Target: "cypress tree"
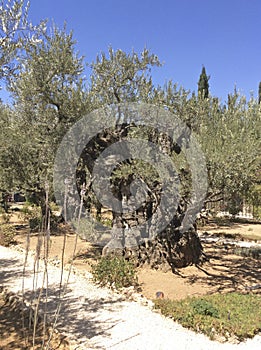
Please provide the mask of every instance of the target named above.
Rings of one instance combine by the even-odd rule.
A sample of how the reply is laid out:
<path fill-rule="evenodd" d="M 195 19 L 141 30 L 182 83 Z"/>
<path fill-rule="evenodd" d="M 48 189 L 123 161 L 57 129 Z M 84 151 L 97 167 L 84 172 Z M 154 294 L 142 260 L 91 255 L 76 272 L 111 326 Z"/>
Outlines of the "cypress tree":
<path fill-rule="evenodd" d="M 258 102 L 260 105 L 261 101 L 261 81 L 259 84 L 258 97 Z"/>
<path fill-rule="evenodd" d="M 198 83 L 198 95 L 203 97 L 204 98 L 208 98 L 209 94 L 209 84 L 208 82 L 210 78 L 210 76 L 207 76 L 205 67 L 203 65 L 202 69 Z"/>

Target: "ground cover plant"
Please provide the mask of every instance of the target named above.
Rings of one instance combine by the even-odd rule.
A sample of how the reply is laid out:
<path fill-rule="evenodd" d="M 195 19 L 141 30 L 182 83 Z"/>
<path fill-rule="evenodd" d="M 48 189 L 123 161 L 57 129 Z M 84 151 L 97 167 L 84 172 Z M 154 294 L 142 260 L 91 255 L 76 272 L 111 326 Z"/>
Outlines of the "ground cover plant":
<path fill-rule="evenodd" d="M 170 317 L 184 326 L 195 331 L 204 333 L 212 339 L 216 339 L 223 336 L 225 341 L 231 338 L 235 338 L 240 341 L 246 338 L 251 338 L 261 331 L 261 295 L 249 294 L 229 293 L 227 294 L 218 294 L 205 296 L 198 298 L 188 298 L 179 301 L 164 299 L 155 299 L 155 305 L 156 309 L 160 309 L 163 315 Z"/>

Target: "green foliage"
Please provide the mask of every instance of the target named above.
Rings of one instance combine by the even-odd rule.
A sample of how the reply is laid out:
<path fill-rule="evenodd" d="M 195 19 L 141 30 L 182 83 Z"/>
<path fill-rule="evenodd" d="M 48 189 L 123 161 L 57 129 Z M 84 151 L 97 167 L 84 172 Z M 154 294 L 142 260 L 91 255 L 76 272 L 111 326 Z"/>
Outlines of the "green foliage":
<path fill-rule="evenodd" d="M 172 318 L 186 327 L 205 334 L 214 339 L 221 335 L 227 339 L 234 336 L 240 340 L 253 337 L 261 330 L 261 296 L 250 294 L 244 295 L 236 293 L 229 293 L 231 294 L 206 296 L 199 298 L 188 298 L 178 301 L 173 301 L 166 299 L 155 299 L 155 307 L 161 310 L 161 313 Z"/>
<path fill-rule="evenodd" d="M 258 220 L 261 220 L 261 184 L 255 184 L 250 190 L 248 194 L 246 199 L 248 204 L 250 204 L 253 208 L 253 217 Z M 259 171 L 260 173 L 260 170 Z"/>
<path fill-rule="evenodd" d="M 40 208 L 33 204 L 27 201 L 22 207 L 20 210 L 20 215 L 23 220 L 28 221 L 32 218 L 34 217 L 38 217 L 39 216 L 41 212 L 40 213 Z"/>
<path fill-rule="evenodd" d="M 20 211 L 20 215 L 23 220 L 28 222 L 29 226 L 32 231 L 39 231 L 43 229 L 44 229 L 44 227 L 43 214 L 40 206 L 26 202 L 24 206 L 22 207 Z M 50 224 L 50 229 L 52 230 L 56 230 L 58 226 L 59 222 L 59 217 L 51 213 Z M 56 208 L 58 207 L 53 204 L 52 203 L 52 208 Z"/>
<path fill-rule="evenodd" d="M 30 203 L 26 202 L 24 206 L 21 208 L 20 215 L 21 216 L 23 220 L 28 221 L 29 226 L 31 230 L 36 231 L 41 229 L 42 223 L 42 218 L 41 211 L 40 207 L 39 207 L 35 205 L 31 205 Z"/>
<path fill-rule="evenodd" d="M 87 100 L 82 76 L 83 68 L 82 58 L 77 56 L 75 49 L 75 42 L 71 33 L 67 34 L 65 29 L 61 30 L 54 28 L 50 35 L 47 31 L 44 39 L 36 43 L 28 43 L 24 55 L 23 68 L 17 76 L 9 82 L 8 87 L 15 101 L 15 109 L 7 108 L 0 112 L 2 118 L 0 124 L 0 139 L 1 143 L 0 164 L 0 186 L 5 189 L 19 188 L 38 195 L 38 204 L 44 201 L 45 183 L 52 183 L 54 157 L 60 141 L 67 129 L 81 116 L 86 113 Z M 52 193 L 50 187 L 50 198 Z"/>
<path fill-rule="evenodd" d="M 243 200 L 241 196 L 237 193 L 232 193 L 230 196 L 229 200 L 225 208 L 225 211 L 228 211 L 231 215 L 235 216 L 237 214 L 241 211 L 243 210 Z"/>
<path fill-rule="evenodd" d="M 14 226 L 10 224 L 4 223 L 6 224 L 0 224 L 0 245 L 7 247 L 11 244 L 14 243 L 14 238 L 16 234 L 16 232 Z"/>
<path fill-rule="evenodd" d="M 211 316 L 212 317 L 219 318 L 218 310 L 214 307 L 213 306 L 210 302 L 203 299 L 198 299 L 193 301 L 192 301 L 191 305 L 194 313 L 201 315 Z"/>
<path fill-rule="evenodd" d="M 0 72 L 0 79 L 4 78 L 10 80 L 16 72 L 20 57 L 29 42 L 38 42 L 45 31 L 46 21 L 41 21 L 40 25 L 34 26 L 28 19 L 28 13 L 30 5 L 29 1 L 19 0 L 2 0 L 0 3 Z"/>
<path fill-rule="evenodd" d="M 0 207 L 0 215 L 1 221 L 2 221 L 6 224 L 8 224 L 10 222 L 10 218 L 11 218 L 9 213 L 5 213 L 7 212 L 3 209 L 5 208 Z"/>
<path fill-rule="evenodd" d="M 112 226 L 112 219 L 106 218 L 97 218 L 97 222 L 98 221 L 103 225 L 111 228 Z"/>
<path fill-rule="evenodd" d="M 254 219 L 256 219 L 260 221 L 261 221 L 261 205 L 257 205 L 259 206 L 254 206 L 253 215 Z"/>
<path fill-rule="evenodd" d="M 96 61 L 92 63 L 91 89 L 90 93 L 92 96 L 92 102 L 95 108 L 102 106 L 100 105 L 124 102 L 132 102 L 141 100 L 146 101 L 153 90 L 153 86 L 149 72 L 152 66 L 162 66 L 157 56 L 151 53 L 146 49 L 143 50 L 139 56 L 135 51 L 129 54 L 119 49 L 115 51 L 110 47 L 109 49 L 108 56 L 104 53 L 97 57 Z"/>
<path fill-rule="evenodd" d="M 260 176 L 260 132 L 261 128 L 260 105 L 252 97 L 248 102 L 235 91 L 228 99 L 227 104 L 222 105 L 218 99 L 209 97 L 209 79 L 203 66 L 198 85 L 199 96 L 188 97 L 190 93 L 169 80 L 163 87 L 153 85 L 151 73 L 152 68 L 162 66 L 157 56 L 145 49 L 139 54 L 134 51 L 130 53 L 109 48 L 108 54 L 102 53 L 90 66 L 92 70 L 88 90 L 83 75 L 85 63 L 75 50 L 75 41 L 71 32 L 67 34 L 66 27 L 61 30 L 55 26 L 50 31 L 45 28 L 46 21 L 35 27 L 28 20 L 28 8 L 25 1 L 2 1 L 0 5 L 0 60 L 2 64 L 0 68 L 0 77 L 10 76 L 7 82 L 7 89 L 12 93 L 15 104 L 11 107 L 0 105 L 0 190 L 12 190 L 16 188 L 36 193 L 43 204 L 45 183 L 52 183 L 54 157 L 59 143 L 69 127 L 85 114 L 104 105 L 122 102 L 144 102 L 167 108 L 184 121 L 196 134 L 203 151 L 206 156 L 209 185 L 208 199 L 221 195 L 230 205 L 234 214 L 239 210 L 237 197 L 241 198 L 250 192 Z M 137 161 L 132 163 L 132 167 L 121 166 L 119 175 L 127 177 L 131 173 L 141 173 L 142 180 L 154 183 L 157 177 L 151 168 Z M 182 181 L 181 195 L 187 197 L 191 195 L 191 187 L 190 176 L 185 176 L 188 166 L 185 155 L 175 155 L 174 162 Z M 139 132 L 143 138 L 154 141 L 153 130 L 147 130 L 147 134 L 140 128 Z M 19 74 L 11 74 L 10 70 L 13 64 Z M 259 216 L 260 212 L 258 208 L 254 215 Z M 23 55 L 17 55 L 22 49 Z M 3 67 L 7 68 L 7 75 L 4 71 Z M 50 199 L 53 192 L 50 187 Z M 184 169 L 183 176 L 179 170 Z"/>
<path fill-rule="evenodd" d="M 213 199 L 218 198 L 224 198 L 228 202 L 235 213 L 240 209 L 240 201 L 250 192 L 257 180 L 257 172 L 260 162 L 260 139 L 261 121 L 259 108 L 255 100 L 250 100 L 247 105 L 244 97 L 240 97 L 236 91 L 231 97 L 228 107 L 221 109 L 219 105 L 213 104 L 206 105 L 204 101 L 202 102 L 198 101 L 199 106 L 203 102 L 204 109 L 201 115 L 197 132 L 202 148 L 206 156 L 209 179 L 209 190 L 208 197 Z"/>
<path fill-rule="evenodd" d="M 92 265 L 92 273 L 96 282 L 103 286 L 110 285 L 108 286 L 113 286 L 118 289 L 125 287 L 133 286 L 137 286 L 137 278 L 134 266 L 132 263 L 126 260 L 123 257 L 111 256 L 101 258 L 97 265 Z"/>

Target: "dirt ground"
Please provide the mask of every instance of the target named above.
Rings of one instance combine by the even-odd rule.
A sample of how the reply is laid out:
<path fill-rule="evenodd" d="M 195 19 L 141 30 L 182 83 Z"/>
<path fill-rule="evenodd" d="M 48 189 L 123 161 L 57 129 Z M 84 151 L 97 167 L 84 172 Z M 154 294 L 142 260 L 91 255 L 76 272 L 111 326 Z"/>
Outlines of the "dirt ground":
<path fill-rule="evenodd" d="M 190 266 L 181 269 L 177 269 L 176 273 L 153 270 L 148 267 L 144 266 L 138 269 L 138 279 L 142 290 L 142 294 L 148 298 L 153 299 L 158 291 L 163 291 L 165 298 L 176 299 L 181 299 L 188 296 L 196 296 L 220 292 L 224 293 L 234 291 L 244 291 L 246 286 L 247 287 L 261 283 L 261 261 L 233 254 L 232 248 L 216 243 L 203 243 L 204 252 L 208 260 L 201 266 Z M 65 236 L 62 232 L 56 235 L 51 235 L 50 259 L 54 261 L 61 260 L 63 246 L 65 247 L 64 264 L 71 262 L 76 241 L 77 241 L 75 250 L 77 257 L 74 262 L 74 266 L 81 270 L 91 271 L 91 265 L 96 262 L 97 258 L 101 253 L 100 247 L 94 247 L 87 242 L 82 240 L 67 229 Z M 199 233 L 208 232 L 208 234 L 225 234 L 238 239 L 256 242 L 261 241 L 261 224 L 246 224 L 226 222 L 222 225 L 210 224 L 199 229 Z M 27 229 L 21 229 L 16 236 L 17 243 L 25 248 L 26 244 Z M 30 234 L 30 248 L 35 250 L 38 240 L 38 234 Z M 20 219 L 12 218 L 14 224 Z"/>
<path fill-rule="evenodd" d="M 28 325 L 29 323 L 28 319 L 26 315 L 23 322 L 22 314 L 16 309 L 10 308 L 10 304 L 9 306 L 1 295 L 0 297 L 0 350 L 21 350 L 42 349 L 43 329 L 42 325 L 38 325 L 37 329 L 33 348 L 33 334 L 32 330 L 28 331 L 27 327 L 23 327 L 23 324 Z M 66 340 L 61 337 L 55 333 L 50 344 L 52 349 L 63 350 L 69 350 L 69 346 L 65 344 Z M 47 343 L 48 337 L 46 334 L 45 340 L 45 344 Z"/>
<path fill-rule="evenodd" d="M 203 243 L 204 252 L 208 258 L 202 266 L 191 266 L 181 269 L 177 269 L 175 273 L 156 270 L 152 270 L 148 267 L 143 267 L 138 269 L 138 278 L 141 288 L 141 293 L 148 298 L 153 299 L 158 291 L 164 292 L 164 298 L 177 299 L 181 299 L 190 296 L 197 296 L 215 293 L 225 293 L 233 291 L 239 291 L 246 292 L 246 287 L 257 285 L 261 283 L 261 261 L 233 254 L 232 248 L 216 243 Z M 54 262 L 61 260 L 63 247 L 64 247 L 64 264 L 68 263 L 72 261 L 74 246 L 77 255 L 73 265 L 80 270 L 91 271 L 91 265 L 94 263 L 101 252 L 99 248 L 95 247 L 79 238 L 72 232 L 68 231 L 68 227 L 56 234 L 51 234 L 50 259 Z M 21 316 L 14 310 L 9 310 L 0 297 L 0 349 L 10 350 L 25 349 L 30 349 L 30 344 L 24 347 L 23 342 L 23 334 L 21 324 Z M 261 224 L 248 224 L 228 223 L 221 226 L 213 224 L 203 227 L 198 231 L 210 234 L 227 234 L 235 237 L 239 240 L 261 241 Z M 28 230 L 17 213 L 11 217 L 10 223 L 17 225 L 16 243 L 25 248 L 28 235 Z M 39 237 L 37 233 L 30 233 L 30 249 L 35 251 Z M 53 349 L 67 349 L 57 340 Z M 40 344 L 41 337 L 38 335 L 38 344 Z"/>

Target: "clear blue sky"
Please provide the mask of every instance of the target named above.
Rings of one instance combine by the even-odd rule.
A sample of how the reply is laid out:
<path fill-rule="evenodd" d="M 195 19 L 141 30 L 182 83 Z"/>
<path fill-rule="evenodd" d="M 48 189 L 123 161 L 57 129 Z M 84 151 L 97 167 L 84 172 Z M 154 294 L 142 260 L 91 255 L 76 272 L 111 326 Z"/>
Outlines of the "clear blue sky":
<path fill-rule="evenodd" d="M 133 50 L 140 52 L 145 46 L 158 56 L 160 60 L 164 62 L 164 66 L 153 72 L 154 82 L 163 84 L 165 80 L 171 79 L 190 91 L 197 90 L 197 82 L 203 65 L 205 65 L 207 72 L 211 77 L 209 81 L 211 94 L 221 98 L 224 103 L 228 93 L 233 91 L 235 86 L 248 97 L 251 90 L 257 97 L 258 85 L 261 80 L 261 0 L 129 0 L 31 0 L 31 5 L 29 16 L 34 23 L 44 18 L 52 19 L 61 27 L 66 20 L 68 29 L 73 29 L 75 38 L 78 42 L 77 48 L 89 63 L 94 60 L 99 52 L 106 51 L 110 44 L 115 50 L 119 48 L 127 52 Z"/>

